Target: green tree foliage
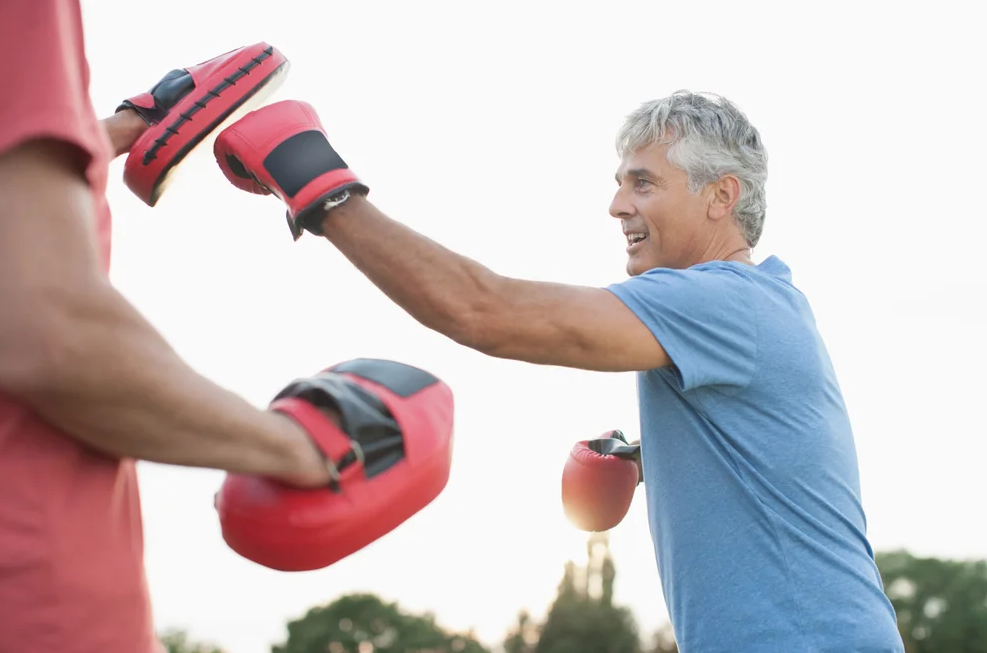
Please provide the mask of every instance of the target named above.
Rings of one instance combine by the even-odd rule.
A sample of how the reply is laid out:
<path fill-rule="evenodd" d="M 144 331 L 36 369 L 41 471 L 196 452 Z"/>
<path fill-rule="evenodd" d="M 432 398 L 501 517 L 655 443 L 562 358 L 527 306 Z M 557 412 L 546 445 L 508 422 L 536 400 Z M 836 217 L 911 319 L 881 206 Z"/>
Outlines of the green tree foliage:
<path fill-rule="evenodd" d="M 679 653 L 670 624 L 658 630 L 646 646 L 641 643 L 638 627 L 630 610 L 614 603 L 615 569 L 606 534 L 593 534 L 588 541 L 588 562 L 584 568 L 568 561 L 558 586 L 557 594 L 543 622 L 537 623 L 527 611 L 520 611 L 517 622 L 502 641 L 502 653 Z M 916 557 L 902 550 L 876 554 L 886 592 L 895 610 L 907 653 L 987 653 L 987 561 L 959 561 Z M 431 614 L 418 615 L 405 612 L 395 603 L 388 603 L 369 593 L 344 596 L 329 604 L 309 610 L 302 618 L 289 623 L 287 641 L 272 648 L 272 653 L 491 653 L 470 634 L 454 634 L 440 627 Z M 159 636 L 168 653 L 225 653 L 214 645 L 190 641 L 185 631 L 172 629 Z"/>
<path fill-rule="evenodd" d="M 432 615 L 417 615 L 406 613 L 395 603 L 387 603 L 371 594 L 346 595 L 327 605 L 311 609 L 303 617 L 288 624 L 288 637 L 286 643 L 272 647 L 272 653 L 491 653 L 471 636 L 446 632 L 437 625 Z"/>
<path fill-rule="evenodd" d="M 592 651 L 600 653 L 640 653 L 641 649 L 636 625 L 628 609 L 605 605 L 596 601 L 580 601 L 561 607 L 554 607 L 542 628 L 534 653 L 571 653 L 575 651 Z"/>
<path fill-rule="evenodd" d="M 210 644 L 189 641 L 189 639 L 186 631 L 179 629 L 169 629 L 162 633 L 158 638 L 168 653 L 224 653 L 223 650 Z"/>
<path fill-rule="evenodd" d="M 876 555 L 876 560 L 882 576 L 886 593 L 894 606 L 907 653 L 987 653 L 987 561 L 955 561 L 932 558 L 919 558 L 903 551 L 896 551 Z"/>
<path fill-rule="evenodd" d="M 585 569 L 579 570 L 571 563 L 567 564 L 556 598 L 547 615 L 532 653 L 570 653 L 583 651 L 597 653 L 641 653 L 640 639 L 637 625 L 630 610 L 613 604 L 613 589 L 616 572 L 610 553 L 606 534 L 593 534 L 588 543 L 589 560 Z"/>
<path fill-rule="evenodd" d="M 538 628 L 527 611 L 523 610 L 518 614 L 518 621 L 516 625 L 508 634 L 503 644 L 504 653 L 534 653 L 534 647 L 538 640 Z"/>
<path fill-rule="evenodd" d="M 651 647 L 647 649 L 647 653 L 679 653 L 674 636 L 674 633 L 670 624 L 667 624 L 655 633 L 652 642 Z"/>

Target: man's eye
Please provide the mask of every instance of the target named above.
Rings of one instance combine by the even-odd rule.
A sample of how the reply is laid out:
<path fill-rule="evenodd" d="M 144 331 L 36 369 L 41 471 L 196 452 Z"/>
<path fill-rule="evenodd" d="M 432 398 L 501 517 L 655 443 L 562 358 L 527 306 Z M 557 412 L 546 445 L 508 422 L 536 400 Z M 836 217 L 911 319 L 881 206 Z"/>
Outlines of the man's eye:
<path fill-rule="evenodd" d="M 635 182 L 635 188 L 637 189 L 641 189 L 643 188 L 650 183 L 649 181 L 642 179 L 637 179 Z"/>

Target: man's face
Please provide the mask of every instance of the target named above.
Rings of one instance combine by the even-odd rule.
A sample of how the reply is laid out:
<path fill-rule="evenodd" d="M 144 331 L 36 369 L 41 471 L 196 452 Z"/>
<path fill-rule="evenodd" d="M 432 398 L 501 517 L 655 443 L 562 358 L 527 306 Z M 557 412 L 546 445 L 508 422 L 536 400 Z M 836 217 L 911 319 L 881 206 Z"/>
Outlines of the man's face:
<path fill-rule="evenodd" d="M 609 208 L 610 215 L 621 220 L 623 231 L 627 239 L 627 273 L 632 277 L 658 267 L 683 269 L 695 264 L 709 242 L 710 226 L 706 220 L 708 205 L 705 191 L 695 194 L 688 190 L 686 173 L 666 160 L 666 144 L 648 146 L 624 156 L 616 175 L 618 189 Z"/>

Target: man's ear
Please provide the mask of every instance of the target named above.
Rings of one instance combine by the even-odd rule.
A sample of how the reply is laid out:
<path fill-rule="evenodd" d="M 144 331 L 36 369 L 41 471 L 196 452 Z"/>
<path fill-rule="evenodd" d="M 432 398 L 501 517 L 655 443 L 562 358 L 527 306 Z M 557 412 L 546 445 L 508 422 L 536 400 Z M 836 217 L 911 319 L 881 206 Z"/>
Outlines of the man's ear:
<path fill-rule="evenodd" d="M 726 175 L 710 185 L 708 215 L 709 219 L 718 220 L 732 216 L 736 204 L 739 199 L 741 187 L 738 178 L 733 175 Z"/>

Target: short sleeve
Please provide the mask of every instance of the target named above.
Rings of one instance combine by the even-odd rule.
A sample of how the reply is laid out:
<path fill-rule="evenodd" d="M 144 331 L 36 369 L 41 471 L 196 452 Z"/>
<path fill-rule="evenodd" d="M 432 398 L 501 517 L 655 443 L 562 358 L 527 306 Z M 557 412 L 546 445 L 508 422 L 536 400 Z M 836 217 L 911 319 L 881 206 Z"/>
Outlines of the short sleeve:
<path fill-rule="evenodd" d="M 757 316 L 753 303 L 755 287 L 751 279 L 731 266 L 705 265 L 683 270 L 658 268 L 608 287 L 650 330 L 668 354 L 677 370 L 682 391 L 686 391 L 704 386 L 722 386 L 745 387 L 755 375 L 758 349 Z"/>
<path fill-rule="evenodd" d="M 89 94 L 89 72 L 85 54 L 81 13 L 78 0 L 4 0 L 0 5 L 0 56 L 5 63 L 0 73 L 0 86 L 4 91 L 3 101 L 0 105 L 0 154 L 34 138 L 51 138 L 67 142 L 78 147 L 87 167 L 95 159 L 105 157 L 106 137 L 94 115 Z"/>

